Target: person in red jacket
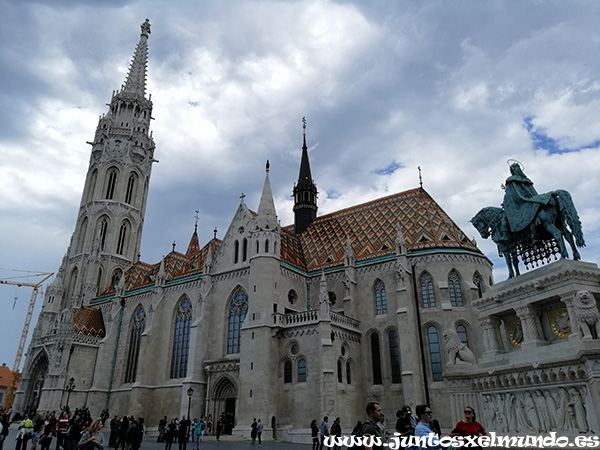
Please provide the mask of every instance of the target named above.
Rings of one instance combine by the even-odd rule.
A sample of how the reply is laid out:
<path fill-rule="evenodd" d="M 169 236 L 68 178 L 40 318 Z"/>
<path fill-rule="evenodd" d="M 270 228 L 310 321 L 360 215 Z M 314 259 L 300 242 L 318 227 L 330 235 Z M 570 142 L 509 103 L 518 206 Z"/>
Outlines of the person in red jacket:
<path fill-rule="evenodd" d="M 462 437 L 471 436 L 477 437 L 478 436 L 488 436 L 488 433 L 480 423 L 476 421 L 476 417 L 475 410 L 469 406 L 464 407 L 464 418 L 456 424 L 455 428 L 451 432 L 449 436 L 455 437 L 462 436 Z M 466 443 L 466 446 L 471 446 L 471 448 L 475 448 L 469 443 Z"/>

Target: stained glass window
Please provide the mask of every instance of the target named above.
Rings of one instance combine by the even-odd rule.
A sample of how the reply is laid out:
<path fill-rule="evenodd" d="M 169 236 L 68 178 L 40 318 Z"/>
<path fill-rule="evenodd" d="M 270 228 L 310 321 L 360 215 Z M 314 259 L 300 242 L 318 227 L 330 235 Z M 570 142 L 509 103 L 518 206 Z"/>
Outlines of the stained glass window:
<path fill-rule="evenodd" d="M 239 353 L 240 349 L 240 341 L 241 337 L 240 330 L 248 310 L 248 298 L 245 292 L 240 287 L 235 293 L 231 302 L 228 320 L 228 343 L 227 352 L 228 354 Z"/>
<path fill-rule="evenodd" d="M 438 329 L 434 326 L 430 326 L 427 331 L 428 335 L 429 347 L 430 358 L 433 381 L 443 381 L 442 368 L 442 363 Z"/>
<path fill-rule="evenodd" d="M 421 291 L 423 302 L 423 308 L 433 308 L 436 306 L 436 302 L 433 283 L 433 277 L 428 273 L 426 272 L 421 275 L 420 279 Z"/>
<path fill-rule="evenodd" d="M 189 356 L 190 342 L 190 332 L 192 317 L 192 307 L 189 298 L 183 298 L 179 305 L 175 322 L 172 357 L 171 362 L 171 378 L 181 378 L 186 377 Z"/>
<path fill-rule="evenodd" d="M 392 383 L 401 383 L 401 368 L 400 353 L 399 338 L 398 334 L 396 330 L 390 330 L 388 334 L 389 342 L 390 361 L 391 367 Z"/>
<path fill-rule="evenodd" d="M 460 276 L 456 270 L 452 270 L 449 274 L 448 279 L 448 286 L 451 304 L 453 306 L 464 306 L 461 284 L 461 280 Z"/>
<path fill-rule="evenodd" d="M 387 296 L 384 283 L 379 279 L 374 282 L 374 291 L 376 310 L 376 314 L 379 315 L 383 314 L 387 314 Z"/>
<path fill-rule="evenodd" d="M 146 319 L 146 315 L 143 308 L 140 304 L 134 312 L 130 329 L 130 335 L 124 382 L 127 383 L 134 382 L 136 378 L 140 347 L 141 339 L 142 334 L 145 328 Z"/>

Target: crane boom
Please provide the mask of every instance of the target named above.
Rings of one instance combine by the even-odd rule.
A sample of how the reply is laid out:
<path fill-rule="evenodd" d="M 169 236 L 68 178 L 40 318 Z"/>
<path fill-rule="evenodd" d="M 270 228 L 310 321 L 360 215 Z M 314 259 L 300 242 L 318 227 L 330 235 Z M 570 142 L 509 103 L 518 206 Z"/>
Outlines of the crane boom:
<path fill-rule="evenodd" d="M 9 410 L 13 403 L 13 397 L 15 386 L 18 380 L 20 365 L 34 310 L 36 299 L 39 289 L 45 281 L 53 275 L 53 273 L 38 273 L 34 276 L 43 276 L 44 278 L 37 283 L 32 283 L 13 280 L 0 280 L 0 284 L 15 285 L 20 287 L 25 286 L 32 287 L 33 289 L 28 308 L 15 360 L 13 367 L 10 383 L 5 393 L 5 402 L 4 407 L 5 411 Z"/>

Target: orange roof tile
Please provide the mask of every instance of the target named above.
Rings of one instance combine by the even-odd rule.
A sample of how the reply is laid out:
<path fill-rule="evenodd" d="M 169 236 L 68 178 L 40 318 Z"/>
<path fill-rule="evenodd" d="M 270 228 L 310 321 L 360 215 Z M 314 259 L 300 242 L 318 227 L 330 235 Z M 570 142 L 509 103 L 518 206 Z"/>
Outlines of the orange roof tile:
<path fill-rule="evenodd" d="M 101 310 L 90 307 L 83 307 L 75 311 L 73 322 L 73 332 L 76 334 L 81 334 L 86 336 L 105 337 L 105 329 Z"/>
<path fill-rule="evenodd" d="M 398 223 L 403 233 L 409 253 L 433 249 L 462 249 L 481 253 L 427 192 L 417 188 L 388 196 L 315 218 L 307 230 L 298 236 L 293 235 L 293 225 L 285 227 L 282 239 L 281 254 L 282 260 L 300 269 L 310 272 L 336 266 L 343 264 L 346 242 L 350 238 L 357 262 L 394 254 Z"/>
<path fill-rule="evenodd" d="M 2 365 L 1 367 L 0 365 L 0 388 L 7 388 L 10 384 L 12 376 L 12 370 L 8 367 L 6 365 Z M 17 387 L 19 381 L 15 381 L 15 385 L 13 386 Z"/>

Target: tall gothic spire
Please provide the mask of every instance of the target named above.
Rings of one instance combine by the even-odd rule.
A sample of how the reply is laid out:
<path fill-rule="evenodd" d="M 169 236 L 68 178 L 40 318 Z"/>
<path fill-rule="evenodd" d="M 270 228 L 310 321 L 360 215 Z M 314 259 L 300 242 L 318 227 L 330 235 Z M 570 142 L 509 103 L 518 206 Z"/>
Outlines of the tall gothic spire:
<path fill-rule="evenodd" d="M 277 226 L 277 218 L 272 191 L 269 178 L 270 163 L 267 159 L 266 166 L 266 172 L 264 185 L 260 200 L 258 211 L 258 219 L 263 227 L 267 225 L 271 229 L 275 229 Z"/>
<path fill-rule="evenodd" d="M 317 189 L 316 185 L 312 179 L 308 154 L 308 150 L 306 142 L 306 120 L 303 116 L 303 142 L 301 162 L 299 176 L 297 184 L 293 187 L 294 205 L 293 209 L 295 218 L 294 223 L 294 230 L 297 235 L 305 231 L 316 216 L 317 212 Z"/>
<path fill-rule="evenodd" d="M 141 31 L 140 40 L 138 44 L 125 82 L 122 88 L 122 93 L 127 93 L 140 94 L 141 96 L 145 96 L 146 90 L 146 78 L 148 55 L 148 46 L 147 42 L 150 34 L 150 23 L 147 18 L 141 26 Z"/>

